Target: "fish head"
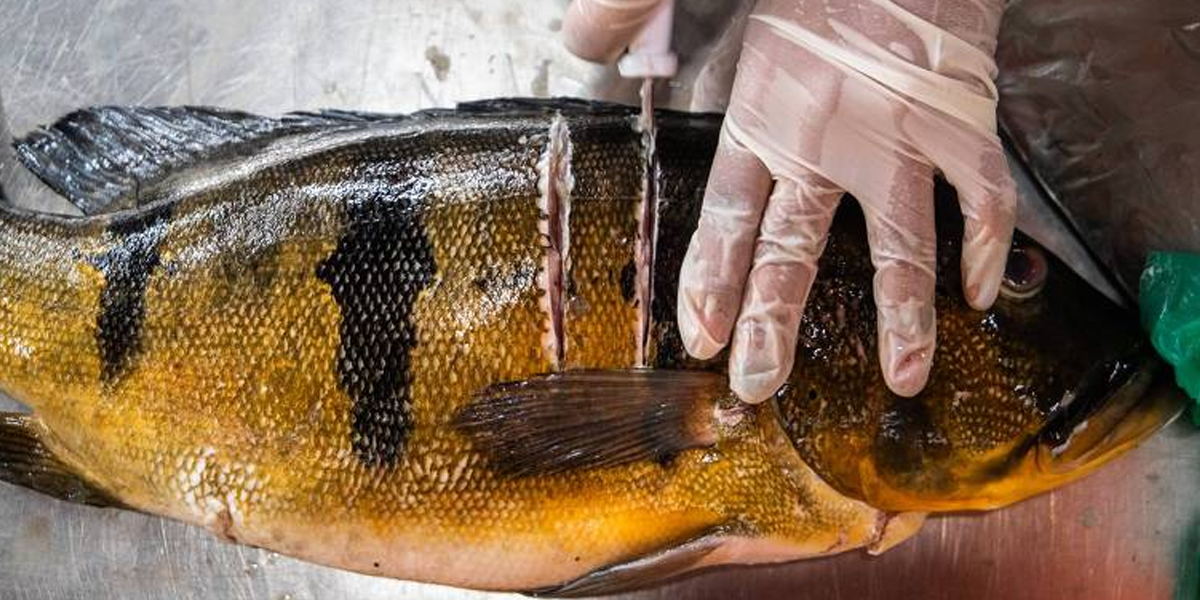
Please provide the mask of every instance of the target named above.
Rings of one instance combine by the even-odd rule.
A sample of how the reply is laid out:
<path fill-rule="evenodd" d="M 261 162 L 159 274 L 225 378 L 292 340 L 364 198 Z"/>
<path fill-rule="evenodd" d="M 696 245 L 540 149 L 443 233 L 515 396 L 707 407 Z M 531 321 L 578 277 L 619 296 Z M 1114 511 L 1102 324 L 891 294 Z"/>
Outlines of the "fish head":
<path fill-rule="evenodd" d="M 1169 384 L 1167 370 L 1140 333 L 1135 315 L 1115 305 L 1034 242 L 1018 234 L 1011 247 L 1000 295 L 990 310 L 978 311 L 967 305 L 960 289 L 961 223 L 956 206 L 938 206 L 937 346 L 928 385 L 915 397 L 901 397 L 888 390 L 878 366 L 871 266 L 858 215 L 841 209 L 805 312 L 796 364 L 788 383 L 775 397 L 783 425 L 800 454 L 825 480 L 843 493 L 883 509 L 898 511 L 939 511 L 992 509 L 1058 487 L 1087 473 L 1128 450 L 1179 414 L 1182 400 Z"/>

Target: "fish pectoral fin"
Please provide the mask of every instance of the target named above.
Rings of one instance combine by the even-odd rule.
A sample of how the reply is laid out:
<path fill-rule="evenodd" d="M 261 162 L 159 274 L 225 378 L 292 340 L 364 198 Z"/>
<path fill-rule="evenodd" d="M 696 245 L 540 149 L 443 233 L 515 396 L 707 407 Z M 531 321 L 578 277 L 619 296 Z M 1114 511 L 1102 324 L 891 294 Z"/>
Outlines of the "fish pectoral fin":
<path fill-rule="evenodd" d="M 125 507 L 121 502 L 77 473 L 73 468 L 66 464 L 44 443 L 45 429 L 34 415 L 14 413 L 0 413 L 0 480 L 37 491 L 61 500 L 102 507 Z"/>
<path fill-rule="evenodd" d="M 721 400 L 730 396 L 724 375 L 698 371 L 633 369 L 568 371 L 488 387 L 456 415 L 453 425 L 470 438 L 478 451 L 486 455 L 495 469 L 514 478 L 580 469 L 606 467 L 646 460 L 666 461 L 685 449 L 708 446 L 716 442 L 720 427 L 740 419 L 744 407 L 734 404 L 723 408 Z"/>
<path fill-rule="evenodd" d="M 630 591 L 649 586 L 707 565 L 705 559 L 720 547 L 724 538 L 724 530 L 713 527 L 681 544 L 673 545 L 643 557 L 601 568 L 575 580 L 557 586 L 525 591 L 528 596 L 567 598 L 598 596 Z"/>

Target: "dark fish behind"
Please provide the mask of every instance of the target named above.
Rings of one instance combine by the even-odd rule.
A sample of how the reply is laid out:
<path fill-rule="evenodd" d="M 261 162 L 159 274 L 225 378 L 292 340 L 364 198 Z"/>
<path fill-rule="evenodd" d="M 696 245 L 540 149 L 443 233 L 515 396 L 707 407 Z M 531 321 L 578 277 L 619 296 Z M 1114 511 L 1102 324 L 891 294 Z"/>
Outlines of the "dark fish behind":
<path fill-rule="evenodd" d="M 849 201 L 840 212 L 806 313 L 800 355 L 789 385 L 764 407 L 744 407 L 729 396 L 721 362 L 697 363 L 683 356 L 674 322 L 675 276 L 697 217 L 719 117 L 663 112 L 654 145 L 635 129 L 632 109 L 561 100 L 487 102 L 405 116 L 329 112 L 270 118 L 199 108 L 103 108 L 77 112 L 17 143 L 24 164 L 89 215 L 78 219 L 31 214 L 7 206 L 0 214 L 0 383 L 35 412 L 0 419 L 0 478 L 70 500 L 132 508 L 206 526 L 218 536 L 361 572 L 478 588 L 579 594 L 615 591 L 709 565 L 797 559 L 864 547 L 880 552 L 916 531 L 925 511 L 998 507 L 1069 481 L 1127 449 L 1171 418 L 1178 409 L 1169 395 L 1146 392 L 1157 379 L 1132 320 L 1027 241 L 1013 251 L 1005 295 L 990 312 L 971 312 L 958 294 L 957 268 L 939 268 L 939 346 L 929 389 L 913 400 L 892 396 L 877 372 L 870 267 L 859 217 Z M 958 216 L 939 209 L 940 265 L 958 265 Z"/>

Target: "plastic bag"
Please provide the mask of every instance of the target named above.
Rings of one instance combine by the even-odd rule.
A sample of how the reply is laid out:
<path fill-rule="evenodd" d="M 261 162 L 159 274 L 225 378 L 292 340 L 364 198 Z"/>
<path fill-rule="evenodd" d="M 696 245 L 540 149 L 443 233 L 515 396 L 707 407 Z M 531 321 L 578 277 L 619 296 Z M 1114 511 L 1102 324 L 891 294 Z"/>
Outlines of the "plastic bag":
<path fill-rule="evenodd" d="M 1151 252 L 1140 280 L 1140 300 L 1142 324 L 1150 336 L 1153 345 L 1163 358 L 1174 366 L 1178 385 L 1200 405 L 1200 254 L 1161 252 Z M 1200 426 L 1200 406 L 1192 406 L 1193 421 Z"/>

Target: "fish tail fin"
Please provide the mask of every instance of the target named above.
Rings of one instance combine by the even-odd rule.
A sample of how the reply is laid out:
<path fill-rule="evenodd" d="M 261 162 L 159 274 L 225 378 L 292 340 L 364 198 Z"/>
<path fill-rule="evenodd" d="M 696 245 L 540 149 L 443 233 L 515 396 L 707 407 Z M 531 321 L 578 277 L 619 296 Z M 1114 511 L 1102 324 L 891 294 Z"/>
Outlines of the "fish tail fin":
<path fill-rule="evenodd" d="M 121 506 L 120 502 L 110 494 L 78 474 L 76 470 L 62 461 L 56 453 L 45 444 L 46 429 L 36 416 L 16 413 L 0 413 L 0 480 L 23 487 L 66 501 L 96 506 Z"/>

